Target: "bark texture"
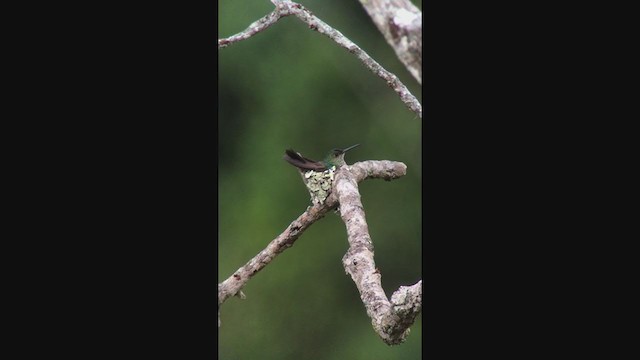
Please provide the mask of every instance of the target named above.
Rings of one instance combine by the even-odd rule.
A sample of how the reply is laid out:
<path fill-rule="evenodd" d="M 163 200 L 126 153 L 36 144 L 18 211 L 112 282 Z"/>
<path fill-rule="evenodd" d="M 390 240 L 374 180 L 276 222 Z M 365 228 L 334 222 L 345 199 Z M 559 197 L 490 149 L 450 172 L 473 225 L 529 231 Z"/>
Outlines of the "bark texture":
<path fill-rule="evenodd" d="M 343 266 L 354 282 L 360 294 L 361 299 L 372 322 L 372 326 L 386 344 L 395 345 L 402 343 L 406 338 L 417 315 L 421 310 L 422 302 L 422 285 L 421 281 L 410 287 L 402 287 L 393 294 L 390 301 L 383 290 L 381 282 L 381 274 L 374 261 L 374 247 L 370 236 L 363 206 L 361 202 L 357 184 L 360 177 L 367 174 L 371 167 L 361 166 L 353 166 L 353 172 L 344 171 L 337 174 L 335 188 L 338 198 L 340 214 L 347 230 L 349 248 L 343 259 Z M 406 174 L 406 166 L 397 170 Z M 393 179 L 390 171 L 386 180 Z M 400 163 L 394 163 L 401 167 L 405 165 Z"/>
<path fill-rule="evenodd" d="M 394 50 L 397 56 L 417 81 L 421 84 L 422 78 L 422 12 L 409 0 L 360 0 L 360 2 L 388 43 Z"/>

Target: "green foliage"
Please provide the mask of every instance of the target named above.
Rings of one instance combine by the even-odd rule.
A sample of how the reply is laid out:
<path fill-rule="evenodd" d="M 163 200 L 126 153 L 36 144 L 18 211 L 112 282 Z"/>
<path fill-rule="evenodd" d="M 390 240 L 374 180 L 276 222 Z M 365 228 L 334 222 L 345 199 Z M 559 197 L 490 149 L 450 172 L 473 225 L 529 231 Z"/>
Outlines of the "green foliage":
<path fill-rule="evenodd" d="M 408 167 L 406 176 L 394 181 L 368 180 L 359 185 L 375 250 L 376 262 L 383 275 L 383 284 L 388 296 L 401 285 L 411 285 L 421 278 L 421 122 L 385 83 L 362 66 L 356 58 L 292 16 L 281 20 L 267 31 L 219 51 L 219 281 L 224 280 L 261 250 L 310 205 L 309 194 L 295 168 L 282 159 L 285 148 L 292 148 L 313 160 L 320 160 L 331 148 L 342 148 L 358 143 L 362 144 L 345 155 L 347 163 L 366 160 L 392 160 L 404 162 Z M 393 348 L 385 345 L 374 332 L 356 288 L 342 266 L 341 260 L 348 247 L 344 225 L 336 214 L 330 213 L 305 232 L 298 241 L 253 278 L 243 290 L 248 299 L 231 298 L 222 306 L 219 351 L 220 359 L 418 359 L 421 355 L 421 314 L 417 319 L 406 342 Z M 421 88 L 404 68 L 357 1 L 312 0 L 303 2 L 319 17 L 358 44 L 384 67 L 396 74 L 420 100 Z M 219 37 L 225 37 L 239 32 L 274 8 L 269 1 L 247 2 L 224 0 L 219 2 Z"/>

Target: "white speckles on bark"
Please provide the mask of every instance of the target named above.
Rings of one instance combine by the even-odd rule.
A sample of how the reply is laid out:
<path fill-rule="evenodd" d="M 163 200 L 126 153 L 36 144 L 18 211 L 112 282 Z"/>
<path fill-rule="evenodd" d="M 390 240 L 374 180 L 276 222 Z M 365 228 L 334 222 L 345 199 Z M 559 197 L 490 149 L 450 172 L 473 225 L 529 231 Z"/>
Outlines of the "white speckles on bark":
<path fill-rule="evenodd" d="M 418 13 L 407 11 L 407 10 L 403 8 L 399 8 L 396 13 L 393 19 L 394 23 L 398 26 L 408 26 L 410 25 L 422 15 L 419 11 Z"/>

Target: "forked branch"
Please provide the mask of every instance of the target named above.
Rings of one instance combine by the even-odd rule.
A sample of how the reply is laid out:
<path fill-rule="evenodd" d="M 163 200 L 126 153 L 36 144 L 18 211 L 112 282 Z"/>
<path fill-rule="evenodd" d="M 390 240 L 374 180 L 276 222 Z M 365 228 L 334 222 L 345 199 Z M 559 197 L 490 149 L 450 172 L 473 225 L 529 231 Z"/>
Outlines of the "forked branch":
<path fill-rule="evenodd" d="M 393 294 L 389 302 L 381 286 L 381 276 L 373 260 L 373 245 L 370 238 L 358 190 L 357 183 L 369 178 L 378 178 L 390 181 L 406 174 L 406 164 L 390 161 L 365 161 L 342 167 L 337 171 L 332 193 L 323 204 L 311 206 L 263 250 L 231 276 L 218 285 L 218 309 L 229 298 L 235 295 L 242 296 L 241 289 L 253 276 L 267 265 L 279 254 L 291 246 L 308 227 L 321 218 L 330 210 L 335 209 L 339 206 L 340 214 L 347 227 L 349 249 L 343 260 L 344 267 L 354 280 L 375 330 L 386 344 L 392 345 L 401 343 L 409 333 L 409 329 L 422 307 L 422 281 L 408 287 L 402 287 Z"/>
<path fill-rule="evenodd" d="M 372 326 L 384 342 L 390 345 L 395 345 L 404 341 L 409 333 L 410 327 L 421 310 L 422 304 L 422 280 L 410 287 L 402 287 L 393 294 L 390 301 L 383 290 L 381 282 L 381 274 L 374 261 L 374 250 L 358 189 L 358 179 L 370 170 L 361 168 L 361 162 L 352 166 L 353 171 L 341 171 L 336 175 L 335 190 L 338 197 L 340 214 L 346 226 L 348 236 L 349 248 L 343 259 L 343 266 L 356 284 L 367 313 L 372 320 Z"/>

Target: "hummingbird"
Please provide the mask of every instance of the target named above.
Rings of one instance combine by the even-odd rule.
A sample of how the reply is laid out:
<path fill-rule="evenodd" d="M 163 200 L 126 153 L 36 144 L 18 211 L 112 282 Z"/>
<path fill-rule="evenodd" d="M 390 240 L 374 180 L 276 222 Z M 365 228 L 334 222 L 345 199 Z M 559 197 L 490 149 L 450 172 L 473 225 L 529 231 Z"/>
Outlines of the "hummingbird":
<path fill-rule="evenodd" d="M 344 149 L 334 149 L 321 161 L 315 161 L 307 158 L 292 149 L 286 149 L 284 159 L 298 169 L 303 181 L 309 192 L 313 204 L 317 204 L 324 203 L 331 190 L 334 177 L 335 169 L 346 164 L 344 158 L 345 153 L 349 150 L 359 146 L 359 143 Z"/>
<path fill-rule="evenodd" d="M 316 161 L 308 159 L 292 149 L 286 149 L 284 159 L 288 162 L 296 167 L 303 172 L 311 170 L 313 171 L 320 172 L 328 170 L 335 166 L 337 168 L 346 164 L 344 158 L 346 152 L 360 145 L 356 144 L 344 149 L 332 149 L 329 153 L 322 161 Z"/>

